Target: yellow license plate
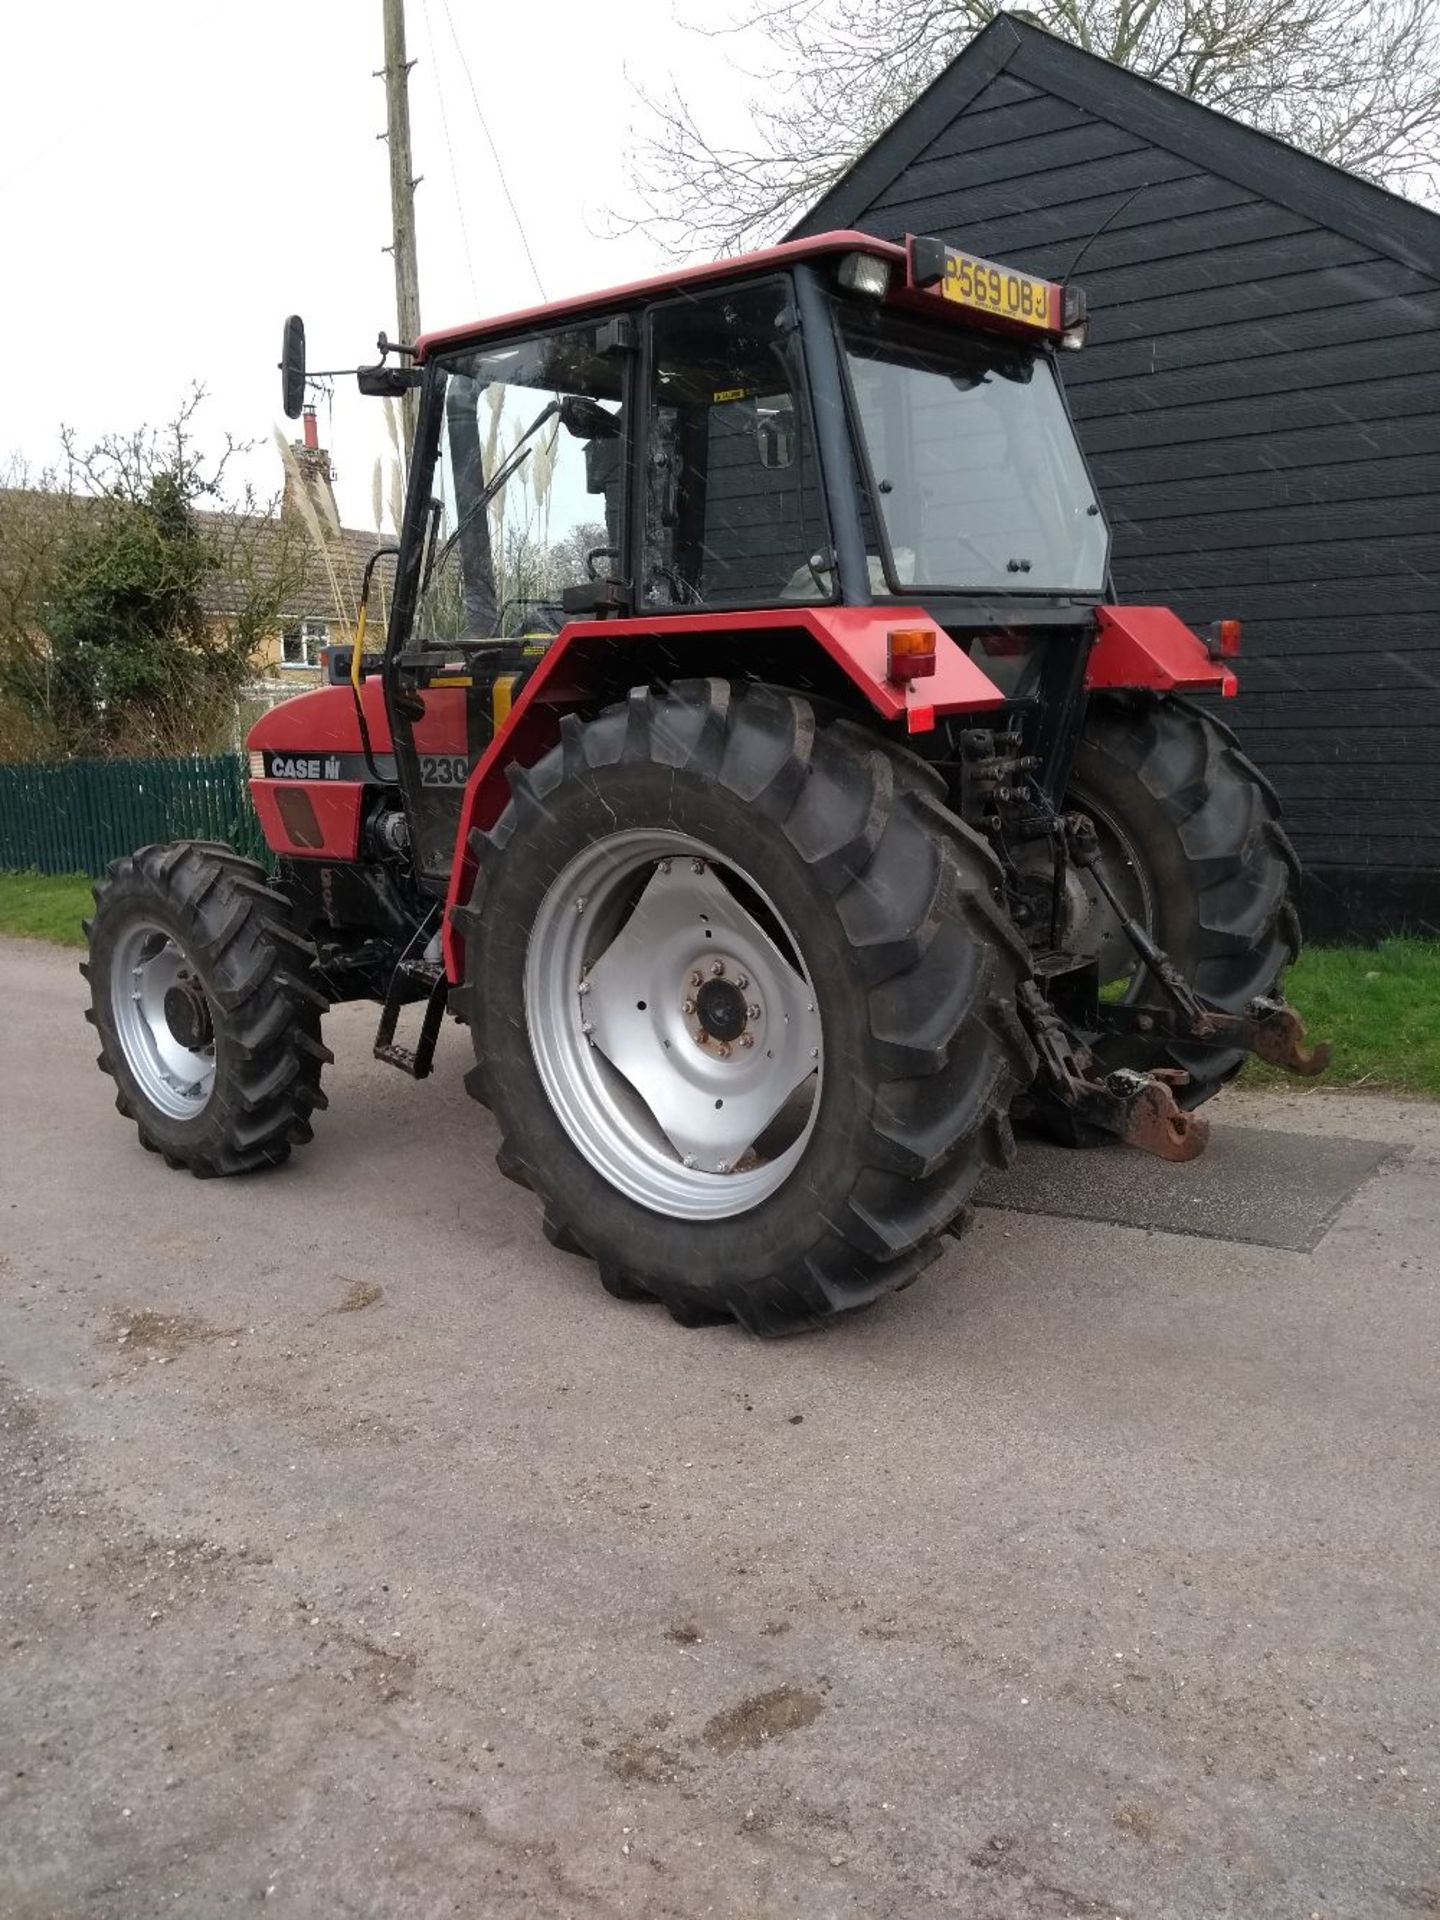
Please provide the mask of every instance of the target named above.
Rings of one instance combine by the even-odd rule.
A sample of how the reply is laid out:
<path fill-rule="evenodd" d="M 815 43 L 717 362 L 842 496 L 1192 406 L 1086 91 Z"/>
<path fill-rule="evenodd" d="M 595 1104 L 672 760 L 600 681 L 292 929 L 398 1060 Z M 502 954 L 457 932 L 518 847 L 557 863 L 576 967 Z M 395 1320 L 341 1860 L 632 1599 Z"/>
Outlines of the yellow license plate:
<path fill-rule="evenodd" d="M 964 253 L 947 251 L 941 291 L 947 300 L 1021 325 L 1056 331 L 1060 329 L 1061 290 L 1058 285 Z"/>

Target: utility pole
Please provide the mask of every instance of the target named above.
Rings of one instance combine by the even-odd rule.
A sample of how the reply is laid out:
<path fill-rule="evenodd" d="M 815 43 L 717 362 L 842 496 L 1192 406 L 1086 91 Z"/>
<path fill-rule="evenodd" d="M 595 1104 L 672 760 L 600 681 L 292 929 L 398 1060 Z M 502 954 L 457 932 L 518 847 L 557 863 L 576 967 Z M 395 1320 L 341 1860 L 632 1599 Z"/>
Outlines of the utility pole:
<path fill-rule="evenodd" d="M 406 58 L 404 0 L 383 0 L 385 66 L 383 70 L 387 104 L 387 129 L 383 137 L 388 145 L 397 310 L 398 338 L 406 346 L 414 344 L 421 330 L 413 189 L 419 183 L 413 175 L 408 97 L 408 76 L 411 63 Z M 419 399 L 413 388 L 403 395 L 402 406 L 407 452 L 413 441 Z"/>

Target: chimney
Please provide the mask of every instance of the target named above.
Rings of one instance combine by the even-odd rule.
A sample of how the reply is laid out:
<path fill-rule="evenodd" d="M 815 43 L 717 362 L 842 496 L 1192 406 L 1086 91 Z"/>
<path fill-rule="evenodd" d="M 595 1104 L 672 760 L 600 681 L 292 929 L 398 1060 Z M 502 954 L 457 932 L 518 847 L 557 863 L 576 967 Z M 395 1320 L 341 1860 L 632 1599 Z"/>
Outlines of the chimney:
<path fill-rule="evenodd" d="M 302 417 L 302 439 L 290 443 L 297 469 L 323 524 L 333 515 L 338 520 L 333 490 L 333 470 L 329 453 L 319 445 L 317 412 L 313 404 L 306 404 Z M 287 464 L 285 476 L 282 517 L 295 511 L 294 495 L 295 475 Z"/>

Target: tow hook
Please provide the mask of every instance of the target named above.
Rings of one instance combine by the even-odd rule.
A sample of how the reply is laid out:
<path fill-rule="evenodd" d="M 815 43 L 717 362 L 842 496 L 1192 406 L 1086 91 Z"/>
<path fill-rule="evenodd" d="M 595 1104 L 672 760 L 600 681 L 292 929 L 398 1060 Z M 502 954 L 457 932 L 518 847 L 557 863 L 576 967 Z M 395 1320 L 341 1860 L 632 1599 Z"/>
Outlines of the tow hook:
<path fill-rule="evenodd" d="M 1211 1125 L 1205 1116 L 1185 1110 L 1176 1103 L 1171 1082 L 1188 1080 L 1188 1075 L 1164 1068 L 1149 1074 L 1123 1068 L 1108 1073 L 1103 1084 L 1104 1104 L 1091 1099 L 1085 1115 L 1127 1143 L 1162 1159 L 1179 1162 L 1195 1159 L 1206 1149 Z"/>
<path fill-rule="evenodd" d="M 1078 1044 L 1032 981 L 1019 988 L 1018 1003 L 1040 1057 L 1041 1104 L 1055 1103 L 1067 1129 L 1075 1125 L 1095 1127 L 1159 1158 L 1174 1161 L 1193 1160 L 1203 1152 L 1211 1135 L 1208 1119 L 1182 1108 L 1175 1098 L 1174 1087 L 1188 1083 L 1189 1075 L 1180 1068 L 1162 1068 L 1149 1072 L 1120 1067 L 1098 1078 L 1095 1056 Z"/>
<path fill-rule="evenodd" d="M 1283 1000 L 1258 998 L 1249 1007 L 1250 1018 L 1254 1025 L 1251 1047 L 1262 1060 L 1297 1076 L 1308 1077 L 1318 1075 L 1329 1066 L 1333 1049 L 1328 1041 L 1307 1046 L 1304 1021 L 1296 1009 Z"/>

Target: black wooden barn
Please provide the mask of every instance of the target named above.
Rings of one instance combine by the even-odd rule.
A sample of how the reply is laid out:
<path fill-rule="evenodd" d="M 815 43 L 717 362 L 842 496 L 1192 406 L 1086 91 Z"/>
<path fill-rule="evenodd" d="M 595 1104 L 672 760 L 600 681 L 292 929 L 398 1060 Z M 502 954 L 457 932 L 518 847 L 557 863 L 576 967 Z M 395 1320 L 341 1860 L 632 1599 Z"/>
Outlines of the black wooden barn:
<path fill-rule="evenodd" d="M 1169 603 L 1195 623 L 1233 614 L 1246 622 L 1240 696 L 1225 713 L 1282 793 L 1290 829 L 1306 866 L 1310 933 L 1368 935 L 1399 926 L 1440 928 L 1440 217 L 1002 13 L 990 24 L 808 214 L 796 234 L 853 226 L 887 237 L 930 233 L 1051 277 L 1063 276 L 1090 239 L 1077 273 L 1093 312 L 1090 344 L 1063 367 L 1074 413 L 1114 529 L 1114 583 L 1122 600 Z"/>

